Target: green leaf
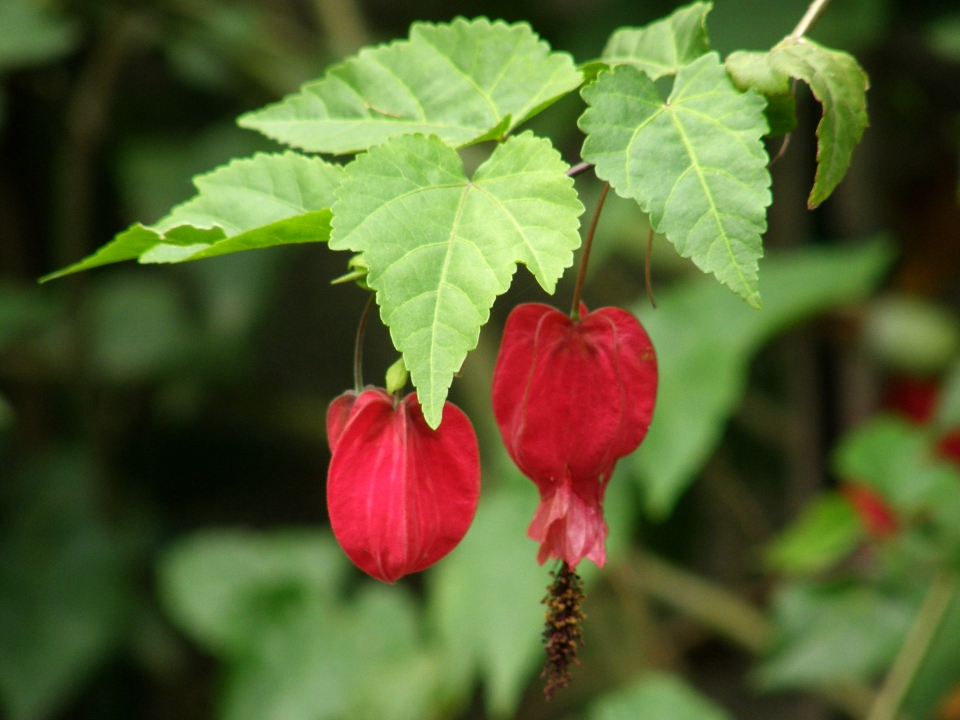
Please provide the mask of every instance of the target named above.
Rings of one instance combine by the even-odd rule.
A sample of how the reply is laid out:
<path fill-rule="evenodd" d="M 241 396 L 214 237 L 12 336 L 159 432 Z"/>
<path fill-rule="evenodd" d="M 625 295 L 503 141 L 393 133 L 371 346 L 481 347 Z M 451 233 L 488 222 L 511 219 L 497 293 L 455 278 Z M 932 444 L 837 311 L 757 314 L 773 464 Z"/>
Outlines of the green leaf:
<path fill-rule="evenodd" d="M 769 53 L 737 51 L 728 55 L 724 62 L 728 72 L 736 87 L 742 91 L 753 89 L 765 96 L 767 103 L 765 113 L 770 129 L 768 136 L 781 136 L 793 130 L 797 124 L 796 103 L 789 76 L 772 68 L 769 59 Z"/>
<path fill-rule="evenodd" d="M 343 171 L 339 166 L 289 151 L 282 154 L 257 154 L 253 158 L 236 160 L 223 167 L 193 179 L 199 195 L 173 209 L 170 214 L 151 227 L 135 224 L 92 255 L 78 263 L 43 277 L 44 281 L 107 264 L 133 259 L 143 263 L 163 263 L 180 262 L 284 244 L 326 241 L 329 237 L 333 192 L 342 179 Z"/>
<path fill-rule="evenodd" d="M 547 568 L 536 564 L 537 544 L 525 535 L 537 505 L 537 492 L 533 484 L 523 477 L 504 452 L 497 467 L 487 480 L 496 478 L 498 486 L 483 493 L 473 524 L 463 541 L 448 557 L 428 572 L 428 618 L 442 646 L 443 686 L 450 702 L 466 702 L 472 695 L 474 678 L 478 675 L 484 680 L 484 697 L 488 714 L 498 718 L 514 716 L 526 688 L 542 667 L 543 597 L 550 580 Z M 619 467 L 608 486 L 604 512 L 611 532 L 607 540 L 608 559 L 614 561 L 623 548 L 629 546 L 635 528 L 636 506 L 633 490 Z M 577 569 L 588 588 L 600 572 L 592 562 L 582 562 Z"/>
<path fill-rule="evenodd" d="M 777 645 L 758 670 L 758 679 L 766 689 L 804 688 L 831 685 L 840 680 L 868 680 L 874 674 L 884 669 L 896 654 L 912 621 L 917 606 L 913 599 L 899 596 L 884 595 L 872 587 L 847 585 L 831 587 L 796 585 L 783 588 L 774 601 L 774 618 L 780 634 Z"/>
<path fill-rule="evenodd" d="M 543 626 L 543 607 L 540 602 L 550 581 L 546 568 L 538 567 L 536 560 L 536 544 L 526 537 L 526 530 L 537 504 L 537 493 L 532 485 L 516 479 L 506 487 L 483 495 L 473 524 L 462 543 L 429 574 L 429 612 L 442 643 L 447 688 L 459 688 L 459 696 L 469 697 L 476 672 L 484 677 L 486 706 L 493 717 L 509 717 L 514 713 L 526 686 L 534 676 L 542 655 L 540 639 Z"/>
<path fill-rule="evenodd" d="M 403 134 L 434 134 L 455 147 L 505 135 L 579 85 L 583 77 L 567 53 L 554 53 L 524 22 L 510 25 L 481 18 L 471 21 L 459 18 L 448 24 L 414 23 L 409 39 L 361 51 L 359 55 L 331 68 L 323 79 L 305 85 L 300 92 L 264 109 L 243 115 L 238 122 L 243 127 L 254 129 L 285 144 L 311 151 L 339 154 L 359 152 Z"/>
<path fill-rule="evenodd" d="M 294 600 L 314 596 L 331 603 L 347 571 L 346 560 L 329 534 L 315 531 L 287 531 L 270 535 L 237 530 L 207 530 L 181 540 L 162 558 L 158 568 L 160 594 L 168 613 L 178 626 L 211 650 L 228 655 L 241 654 L 259 625 L 277 608 L 263 601 L 271 592 L 279 598 L 286 589 L 294 588 L 290 595 Z"/>
<path fill-rule="evenodd" d="M 867 75 L 850 54 L 826 48 L 807 38 L 796 39 L 788 37 L 767 53 L 732 53 L 727 62 L 727 68 L 738 87 L 755 89 L 767 95 L 782 95 L 789 78 L 801 79 L 809 85 L 814 95 L 823 107 L 823 115 L 817 129 L 818 145 L 816 178 L 808 200 L 808 207 L 815 208 L 828 197 L 846 174 L 854 148 L 859 143 L 868 124 L 865 93 L 869 86 Z"/>
<path fill-rule="evenodd" d="M 860 426 L 845 437 L 834 453 L 834 471 L 843 478 L 866 483 L 873 487 L 901 513 L 909 515 L 922 514 L 927 516 L 956 543 L 960 541 L 960 470 L 951 462 L 936 456 L 929 432 L 895 415 L 882 415 Z"/>
<path fill-rule="evenodd" d="M 643 71 L 653 80 L 665 75 L 675 75 L 681 67 L 693 61 L 710 50 L 705 18 L 712 8 L 712 2 L 696 2 L 673 11 L 671 15 L 641 28 L 621 28 L 615 31 L 608 41 L 602 54 L 602 60 L 609 65 L 629 64 Z"/>
<path fill-rule="evenodd" d="M 630 456 L 639 477 L 647 511 L 655 517 L 665 517 L 719 442 L 726 422 L 739 403 L 746 386 L 750 359 L 765 342 L 793 323 L 832 307 L 862 299 L 873 288 L 892 259 L 892 249 L 886 242 L 875 242 L 852 248 L 813 249 L 781 254 L 765 261 L 763 286 L 766 302 L 763 311 L 755 312 L 708 278 L 694 278 L 658 295 L 658 309 L 654 312 L 646 305 L 634 308 L 654 343 L 660 371 L 657 404 L 649 433 L 638 451 Z"/>
<path fill-rule="evenodd" d="M 836 493 L 825 493 L 809 505 L 795 522 L 788 527 L 768 549 L 767 556 L 768 565 L 773 569 L 786 574 L 808 574 L 820 572 L 827 569 L 851 553 L 864 537 L 863 527 L 855 510 L 845 498 Z"/>
<path fill-rule="evenodd" d="M 113 530 L 98 516 L 96 483 L 89 464 L 75 454 L 46 449 L 42 461 L 28 467 L 20 478 L 4 477 L 3 536 L 0 542 L 0 681 L 0 697 L 8 720 L 42 720 L 55 716 L 121 645 L 133 605 L 131 540 Z"/>
<path fill-rule="evenodd" d="M 960 593 L 955 593 L 953 600 L 945 612 L 935 636 L 913 678 L 902 706 L 903 717 L 912 718 L 924 718 L 935 717 L 934 709 L 941 704 L 960 678 L 960 644 L 955 640 L 960 634 Z"/>
<path fill-rule="evenodd" d="M 226 664 L 221 716 L 227 720 L 313 720 L 378 717 L 400 720 L 415 720 L 427 716 L 438 669 L 433 657 L 421 647 L 416 603 L 405 589 L 364 582 L 347 603 L 342 598 L 347 562 L 330 534 L 321 531 L 287 531 L 268 534 L 237 531 L 206 531 L 178 543 L 161 561 L 159 574 L 161 597 L 175 624 Z"/>
<path fill-rule="evenodd" d="M 3 0 L 0 5 L 0 72 L 32 64 L 47 62 L 72 50 L 79 38 L 78 27 L 73 23 L 60 19 L 50 12 L 49 4 L 40 0 Z"/>
<path fill-rule="evenodd" d="M 732 84 L 716 53 L 709 53 L 680 69 L 666 103 L 649 77 L 632 66 L 619 66 L 582 90 L 582 94 L 589 106 L 578 124 L 587 135 L 582 154 L 585 160 L 595 165 L 597 176 L 610 182 L 619 195 L 635 199 L 650 216 L 654 229 L 672 242 L 681 256 L 690 257 L 701 270 L 711 273 L 755 307 L 760 307 L 756 263 L 763 253 L 761 235 L 766 229 L 766 208 L 771 201 L 767 154 L 760 139 L 767 131 L 763 99 L 754 92 L 741 93 Z"/>
<path fill-rule="evenodd" d="M 591 705 L 587 716 L 589 720 L 730 720 L 729 713 L 706 698 L 680 678 L 660 673 L 650 673 L 629 687 L 604 696 Z"/>
<path fill-rule="evenodd" d="M 437 428 L 448 389 L 468 352 L 473 349 L 496 296 L 508 290 L 517 263 L 524 263 L 547 293 L 552 293 L 579 242 L 578 217 L 583 210 L 564 162 L 546 139 L 538 139 L 528 132 L 501 143 L 468 181 L 458 153 L 435 136 L 401 136 L 371 150 L 349 165 L 335 205 L 331 248 L 362 252 L 369 271 L 367 282 L 376 292 L 382 318 L 410 373 L 429 426 Z"/>

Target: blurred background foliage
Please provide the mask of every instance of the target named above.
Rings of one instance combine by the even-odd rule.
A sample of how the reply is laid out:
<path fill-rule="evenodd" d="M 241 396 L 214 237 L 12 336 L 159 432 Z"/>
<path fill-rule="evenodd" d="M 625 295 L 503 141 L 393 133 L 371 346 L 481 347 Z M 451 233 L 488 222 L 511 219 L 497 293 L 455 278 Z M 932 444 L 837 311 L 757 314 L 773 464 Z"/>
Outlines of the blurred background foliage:
<path fill-rule="evenodd" d="M 324 515 L 325 405 L 351 383 L 351 342 L 364 294 L 352 286 L 329 286 L 350 257 L 319 246 L 275 248 L 172 267 L 114 266 L 38 287 L 35 278 L 83 257 L 133 221 L 153 222 L 191 194 L 190 176 L 273 145 L 232 122 L 238 114 L 277 99 L 363 45 L 405 36 L 410 21 L 480 15 L 528 22 L 550 42 L 582 62 L 597 56 L 615 27 L 648 23 L 675 7 L 659 0 L 0 0 L 0 716 L 10 719 L 278 720 L 468 718 L 712 720 L 757 718 L 893 720 L 897 704 L 911 720 L 960 718 L 960 433 L 960 207 L 956 201 L 960 142 L 960 14 L 949 0 L 834 0 L 812 37 L 855 53 L 871 75 L 870 127 L 837 194 L 813 214 L 803 204 L 814 173 L 816 103 L 799 88 L 799 126 L 774 172 L 774 198 L 761 273 L 765 308 L 757 313 L 655 239 L 652 266 L 659 309 L 651 309 L 642 281 L 647 221 L 633 203 L 611 198 L 601 222 L 585 301 L 630 307 L 643 319 L 659 352 L 661 384 L 655 421 L 641 451 L 621 461 L 608 493 L 611 562 L 600 572 L 588 564 L 587 643 L 572 686 L 547 705 L 539 688 L 541 597 L 549 578 L 525 534 L 537 493 L 506 460 L 489 408 L 490 375 L 502 324 L 514 303 L 546 299 L 528 276 L 501 299 L 451 393 L 477 425 L 484 461 L 484 490 L 476 521 L 460 547 L 428 572 L 388 587 L 361 576 L 339 552 Z M 807 5 L 801 0 L 717 0 L 708 25 L 717 50 L 766 49 L 792 28 Z M 582 140 L 574 122 L 583 105 L 571 95 L 531 123 L 574 163 Z M 368 336 L 367 380 L 377 380 L 396 357 L 384 329 Z M 585 174 L 576 183 L 588 208 L 600 186 Z M 568 303 L 572 278 L 565 278 L 555 302 Z M 484 148 L 463 150 L 468 165 L 480 162 Z"/>

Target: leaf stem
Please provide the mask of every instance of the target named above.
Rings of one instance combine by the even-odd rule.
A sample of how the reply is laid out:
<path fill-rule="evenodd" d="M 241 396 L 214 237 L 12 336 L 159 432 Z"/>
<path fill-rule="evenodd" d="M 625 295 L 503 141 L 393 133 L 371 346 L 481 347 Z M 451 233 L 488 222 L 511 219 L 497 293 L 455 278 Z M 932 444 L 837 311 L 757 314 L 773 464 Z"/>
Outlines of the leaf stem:
<path fill-rule="evenodd" d="M 866 720 L 895 720 L 905 697 L 919 668 L 933 641 L 957 588 L 957 580 L 951 572 L 940 571 L 933 580 L 918 614 L 914 621 L 904 642 L 879 691 Z"/>
<path fill-rule="evenodd" d="M 798 24 L 789 37 L 795 39 L 800 39 L 805 35 L 820 16 L 829 4 L 830 0 L 814 0 L 808 8 L 806 12 Z"/>
<path fill-rule="evenodd" d="M 565 172 L 568 177 L 575 177 L 580 174 L 588 170 L 593 166 L 589 163 L 585 162 L 581 162 L 571 167 Z"/>
<path fill-rule="evenodd" d="M 580 319 L 580 302 L 593 240 L 603 205 L 610 187 L 609 183 L 605 183 L 601 191 L 583 247 L 580 265 L 575 287 L 570 315 L 575 322 Z"/>
<path fill-rule="evenodd" d="M 371 311 L 375 303 L 375 293 L 370 292 L 358 325 L 355 343 L 354 358 L 354 376 L 355 392 L 360 393 L 363 389 L 362 364 L 363 342 L 366 328 Z"/>
<path fill-rule="evenodd" d="M 645 256 L 645 282 L 646 292 L 653 308 L 657 310 L 657 304 L 653 293 L 651 275 L 652 248 L 654 233 L 652 225 L 648 232 Z"/>

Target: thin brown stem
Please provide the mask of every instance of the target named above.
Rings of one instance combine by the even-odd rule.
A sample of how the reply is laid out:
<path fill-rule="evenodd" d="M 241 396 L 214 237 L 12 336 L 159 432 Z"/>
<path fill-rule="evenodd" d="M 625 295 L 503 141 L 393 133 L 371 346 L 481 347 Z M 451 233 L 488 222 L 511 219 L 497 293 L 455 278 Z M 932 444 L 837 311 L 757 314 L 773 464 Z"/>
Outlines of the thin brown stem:
<path fill-rule="evenodd" d="M 609 183 L 605 183 L 601 191 L 587 235 L 584 243 L 579 270 L 575 286 L 570 316 L 575 321 L 579 320 L 580 314 L 580 302 L 588 264 L 590 252 L 602 208 L 609 189 Z"/>
<path fill-rule="evenodd" d="M 649 228 L 647 239 L 645 257 L 645 282 L 646 292 L 653 308 L 656 309 L 657 305 L 652 289 L 651 270 L 652 247 L 654 235 L 653 227 Z"/>
<path fill-rule="evenodd" d="M 777 153 L 769 162 L 767 166 L 769 168 L 773 166 L 778 160 L 780 160 L 788 148 L 791 135 L 790 133 L 786 133 L 784 137 L 783 141 Z"/>
<path fill-rule="evenodd" d="M 359 394 L 363 389 L 362 363 L 363 343 L 366 328 L 371 311 L 375 303 L 375 293 L 370 292 L 360 319 L 356 335 L 354 357 L 354 377 L 355 391 Z"/>
<path fill-rule="evenodd" d="M 800 39 L 805 35 L 820 16 L 829 4 L 830 0 L 814 0 L 794 30 L 789 37 L 795 39 Z"/>

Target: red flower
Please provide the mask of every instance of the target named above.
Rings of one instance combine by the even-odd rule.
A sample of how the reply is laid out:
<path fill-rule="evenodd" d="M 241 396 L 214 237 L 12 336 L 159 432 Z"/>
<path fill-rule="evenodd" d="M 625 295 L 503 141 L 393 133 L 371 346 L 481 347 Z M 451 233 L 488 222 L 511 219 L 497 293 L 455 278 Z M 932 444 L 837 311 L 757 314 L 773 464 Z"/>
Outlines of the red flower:
<path fill-rule="evenodd" d="M 527 533 L 541 544 L 537 560 L 542 564 L 549 556 L 563 559 L 572 569 L 585 556 L 601 567 L 606 559 L 604 542 L 609 532 L 601 511 L 605 488 L 617 460 L 633 451 L 642 442 L 652 417 L 656 395 L 657 369 L 653 346 L 637 318 L 620 308 L 602 308 L 589 314 L 581 305 L 581 320 L 575 321 L 555 308 L 540 304 L 526 304 L 516 307 L 508 318 L 493 377 L 493 410 L 508 452 L 520 469 L 537 484 L 541 500 Z"/>
<path fill-rule="evenodd" d="M 874 489 L 866 484 L 860 483 L 844 482 L 839 490 L 854 508 L 869 536 L 877 540 L 896 534 L 900 528 L 900 523 L 894 511 L 883 497 Z"/>
<path fill-rule="evenodd" d="M 378 579 L 391 583 L 406 574 L 423 570 L 442 558 L 460 542 L 472 522 L 478 502 L 480 483 L 479 450 L 473 427 L 464 413 L 449 402 L 444 405 L 442 423 L 436 431 L 428 428 L 414 392 L 398 402 L 383 389 L 369 388 L 360 393 L 346 392 L 331 403 L 327 416 L 328 440 L 333 451 L 327 481 L 327 500 L 332 529 L 343 550 L 358 567 Z"/>

